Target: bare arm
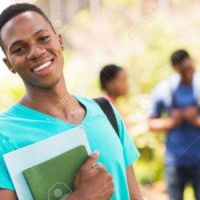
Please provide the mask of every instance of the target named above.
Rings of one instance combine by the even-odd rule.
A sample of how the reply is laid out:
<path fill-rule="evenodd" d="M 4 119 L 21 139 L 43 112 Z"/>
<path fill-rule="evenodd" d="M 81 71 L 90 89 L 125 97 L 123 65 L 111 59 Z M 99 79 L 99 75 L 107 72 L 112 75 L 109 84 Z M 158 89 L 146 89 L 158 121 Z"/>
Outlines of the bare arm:
<path fill-rule="evenodd" d="M 199 129 L 200 127 L 200 117 L 198 116 L 195 121 L 194 125 L 198 127 Z"/>
<path fill-rule="evenodd" d="M 17 200 L 17 198 L 15 192 L 10 190 L 0 189 L 0 200 Z"/>
<path fill-rule="evenodd" d="M 165 119 L 159 118 L 150 118 L 148 124 L 149 122 L 149 129 L 152 131 L 158 132 L 161 131 L 166 131 L 170 130 L 173 126 L 173 120 L 170 118 L 163 118 Z"/>
<path fill-rule="evenodd" d="M 161 131 L 167 131 L 169 130 L 177 127 L 182 123 L 183 119 L 183 115 L 182 111 L 178 109 L 174 109 L 169 117 L 165 118 L 157 117 L 159 118 L 150 118 L 149 121 L 149 129 L 152 131 L 158 132 Z"/>
<path fill-rule="evenodd" d="M 142 196 L 138 185 L 136 179 L 133 167 L 131 166 L 127 168 L 126 171 L 127 179 L 129 188 L 130 198 L 132 200 L 143 200 L 143 197 Z"/>

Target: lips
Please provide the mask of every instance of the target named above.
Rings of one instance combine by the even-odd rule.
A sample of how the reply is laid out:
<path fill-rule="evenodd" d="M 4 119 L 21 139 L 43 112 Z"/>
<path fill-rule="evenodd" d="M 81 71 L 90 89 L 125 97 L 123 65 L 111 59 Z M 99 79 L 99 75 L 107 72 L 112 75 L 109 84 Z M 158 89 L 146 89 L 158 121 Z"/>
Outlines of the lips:
<path fill-rule="evenodd" d="M 50 59 L 52 60 L 48 60 L 41 63 L 37 65 L 30 70 L 33 72 L 37 72 L 37 73 L 51 66 L 51 65 L 54 60 L 55 59 Z"/>
<path fill-rule="evenodd" d="M 48 67 L 51 63 L 51 61 L 48 61 L 43 64 L 32 70 L 34 71 L 32 72 L 36 72 Z"/>

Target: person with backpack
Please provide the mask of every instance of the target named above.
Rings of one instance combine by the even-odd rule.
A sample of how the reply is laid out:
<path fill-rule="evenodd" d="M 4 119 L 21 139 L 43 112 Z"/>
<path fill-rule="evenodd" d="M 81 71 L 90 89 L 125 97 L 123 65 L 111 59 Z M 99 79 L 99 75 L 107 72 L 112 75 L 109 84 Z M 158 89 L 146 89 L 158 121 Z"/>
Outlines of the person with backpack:
<path fill-rule="evenodd" d="M 128 76 L 126 70 L 121 67 L 114 64 L 108 64 L 110 65 L 106 65 L 101 69 L 100 74 L 99 76 L 101 89 L 105 92 L 104 93 L 105 98 L 115 105 L 115 102 L 118 97 L 127 95 L 128 91 Z"/>
<path fill-rule="evenodd" d="M 93 151 L 98 150 L 98 152 L 92 154 L 81 168 L 76 177 L 74 183 L 74 191 L 65 198 L 61 199 L 70 200 L 86 200 L 90 199 L 95 200 L 142 200 L 133 169 L 131 164 L 138 159 L 140 155 L 134 144 L 131 142 L 124 124 L 121 119 L 119 114 L 113 106 L 112 107 L 115 116 L 118 129 L 118 136 L 100 106 L 93 100 L 70 94 L 66 85 L 63 72 L 64 60 L 62 52 L 64 50 L 62 36 L 56 32 L 52 24 L 42 10 L 33 4 L 21 3 L 11 5 L 2 12 L 0 16 L 0 45 L 5 54 L 4 62 L 12 73 L 17 73 L 23 80 L 26 90 L 24 96 L 15 104 L 6 111 L 0 115 L 0 200 L 16 200 L 17 196 L 15 192 L 15 188 L 9 175 L 3 157 L 4 154 L 35 143 L 73 128 L 82 125 L 85 130 L 91 150 Z"/>
<path fill-rule="evenodd" d="M 127 71 L 123 68 L 117 65 L 113 64 L 108 64 L 103 67 L 100 72 L 99 77 L 100 82 L 100 86 L 103 92 L 103 97 L 116 107 L 121 116 L 124 121 L 125 124 L 128 129 L 130 128 L 128 121 L 124 115 L 121 109 L 117 106 L 116 102 L 119 97 L 123 97 L 127 95 L 129 86 L 128 85 L 128 76 Z"/>
<path fill-rule="evenodd" d="M 200 103 L 200 75 L 196 72 L 193 60 L 187 51 L 181 49 L 174 52 L 171 57 L 171 61 L 176 74 L 169 79 L 160 82 L 155 88 L 152 96 L 152 109 L 149 121 L 150 130 L 154 132 L 166 132 L 166 134 L 165 172 L 170 200 L 183 200 L 184 190 L 188 182 L 191 182 L 195 193 L 196 200 L 200 200 L 200 117 L 199 113 Z"/>

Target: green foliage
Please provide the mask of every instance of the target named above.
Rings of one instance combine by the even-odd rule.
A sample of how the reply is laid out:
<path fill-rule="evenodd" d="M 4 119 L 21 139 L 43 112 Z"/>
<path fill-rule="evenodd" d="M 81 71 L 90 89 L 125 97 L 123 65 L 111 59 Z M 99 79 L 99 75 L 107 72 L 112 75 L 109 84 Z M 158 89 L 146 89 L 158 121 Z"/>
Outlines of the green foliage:
<path fill-rule="evenodd" d="M 14 77 L 14 75 L 11 80 L 4 80 L 0 81 L 0 86 L 1 84 L 0 91 L 1 96 L 0 101 L 0 111 L 4 111 L 6 109 L 14 103 L 18 101 L 23 95 L 25 90 L 21 81 L 19 81 L 18 77 Z"/>
<path fill-rule="evenodd" d="M 184 192 L 184 200 L 195 200 L 194 193 L 194 192 L 191 185 L 188 185 L 185 191 Z"/>

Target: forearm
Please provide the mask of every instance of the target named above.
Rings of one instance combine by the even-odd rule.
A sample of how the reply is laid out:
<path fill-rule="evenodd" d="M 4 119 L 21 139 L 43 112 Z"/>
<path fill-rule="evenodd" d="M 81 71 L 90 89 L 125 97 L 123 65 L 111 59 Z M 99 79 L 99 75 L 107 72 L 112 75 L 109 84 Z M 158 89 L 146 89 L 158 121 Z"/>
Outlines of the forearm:
<path fill-rule="evenodd" d="M 197 127 L 199 127 L 200 129 L 200 117 L 198 117 L 197 120 Z"/>
<path fill-rule="evenodd" d="M 143 200 L 143 198 L 140 191 L 139 186 L 136 179 L 133 167 L 131 166 L 129 167 L 128 167 L 126 171 L 128 184 L 130 197 L 131 200 Z"/>
<path fill-rule="evenodd" d="M 191 122 L 193 125 L 199 128 L 200 128 L 200 116 L 199 116 L 193 121 L 195 122 Z"/>
<path fill-rule="evenodd" d="M 0 200 L 17 200 L 17 199 L 16 195 L 14 191 L 2 189 L 0 187 Z"/>
<path fill-rule="evenodd" d="M 171 129 L 173 126 L 173 124 L 171 123 L 173 123 L 171 118 L 162 118 L 164 119 L 158 118 L 153 118 L 149 119 L 149 129 L 152 131 L 159 132 L 163 131 L 167 131 Z"/>

